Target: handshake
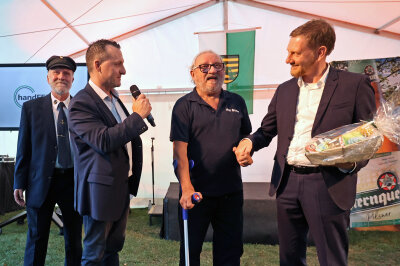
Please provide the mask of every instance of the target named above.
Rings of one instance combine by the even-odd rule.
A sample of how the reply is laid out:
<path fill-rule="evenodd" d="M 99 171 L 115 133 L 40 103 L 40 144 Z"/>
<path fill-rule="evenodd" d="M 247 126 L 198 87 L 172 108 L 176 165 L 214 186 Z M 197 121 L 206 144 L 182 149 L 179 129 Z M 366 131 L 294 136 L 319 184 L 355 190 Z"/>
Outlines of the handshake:
<path fill-rule="evenodd" d="M 253 160 L 250 154 L 253 146 L 252 141 L 251 141 L 248 139 L 242 139 L 239 143 L 237 147 L 233 147 L 233 152 L 235 153 L 237 161 L 238 162 L 240 166 L 245 167 L 252 164 L 253 162 Z"/>
<path fill-rule="evenodd" d="M 253 147 L 253 144 L 251 140 L 247 139 L 242 139 L 239 143 L 237 147 L 233 147 L 233 149 L 232 149 L 236 156 L 237 162 L 238 162 L 240 166 L 245 167 L 250 165 L 254 162 L 251 156 L 251 152 Z M 342 169 L 346 171 L 353 171 L 355 167 L 355 163 L 353 162 L 347 162 L 343 163 L 336 163 L 332 165 L 338 168 Z"/>

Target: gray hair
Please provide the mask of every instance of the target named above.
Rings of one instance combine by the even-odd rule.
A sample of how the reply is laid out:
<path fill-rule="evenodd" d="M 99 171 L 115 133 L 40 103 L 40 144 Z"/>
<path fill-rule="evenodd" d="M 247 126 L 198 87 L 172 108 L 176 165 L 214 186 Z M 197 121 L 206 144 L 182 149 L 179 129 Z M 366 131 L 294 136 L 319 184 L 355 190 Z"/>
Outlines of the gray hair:
<path fill-rule="evenodd" d="M 196 67 L 195 63 L 198 58 L 199 57 L 204 54 L 210 53 L 213 54 L 217 55 L 220 59 L 222 63 L 222 59 L 220 55 L 215 52 L 211 50 L 206 50 L 204 51 L 203 51 L 197 54 L 194 58 L 192 63 L 190 67 L 190 70 L 194 70 L 192 69 Z"/>

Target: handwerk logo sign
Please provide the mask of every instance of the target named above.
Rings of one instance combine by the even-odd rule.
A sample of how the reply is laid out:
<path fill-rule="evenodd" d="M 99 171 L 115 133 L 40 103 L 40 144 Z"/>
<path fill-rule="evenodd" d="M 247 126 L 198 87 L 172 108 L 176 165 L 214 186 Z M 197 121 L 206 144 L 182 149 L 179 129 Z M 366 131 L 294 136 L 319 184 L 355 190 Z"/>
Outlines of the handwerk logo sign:
<path fill-rule="evenodd" d="M 44 96 L 44 94 L 36 94 L 34 89 L 31 87 L 27 85 L 22 85 L 17 88 L 14 93 L 14 101 L 16 105 L 20 108 L 21 108 L 23 103 L 26 101 Z"/>

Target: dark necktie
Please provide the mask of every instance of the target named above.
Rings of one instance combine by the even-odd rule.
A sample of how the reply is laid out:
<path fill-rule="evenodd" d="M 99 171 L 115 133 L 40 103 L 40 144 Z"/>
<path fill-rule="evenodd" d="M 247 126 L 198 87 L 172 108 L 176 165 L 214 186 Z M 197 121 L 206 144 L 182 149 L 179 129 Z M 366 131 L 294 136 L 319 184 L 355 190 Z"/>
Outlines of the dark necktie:
<path fill-rule="evenodd" d="M 72 167 L 71 153 L 70 148 L 69 137 L 67 119 L 64 111 L 63 108 L 65 106 L 63 102 L 60 102 L 57 108 L 59 112 L 57 122 L 57 129 L 58 151 L 58 162 L 62 168 L 66 169 Z"/>

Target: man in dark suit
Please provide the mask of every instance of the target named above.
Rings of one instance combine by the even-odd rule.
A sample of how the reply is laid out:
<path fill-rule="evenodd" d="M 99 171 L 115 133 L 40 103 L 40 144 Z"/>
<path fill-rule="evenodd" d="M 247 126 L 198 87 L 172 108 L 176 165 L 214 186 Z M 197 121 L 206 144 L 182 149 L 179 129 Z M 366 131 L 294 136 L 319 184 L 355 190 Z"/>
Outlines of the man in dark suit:
<path fill-rule="evenodd" d="M 306 265 L 306 252 L 307 234 L 309 230 L 316 245 L 320 265 L 347 265 L 348 245 L 347 229 L 349 225 L 349 214 L 355 198 L 357 178 L 357 173 L 367 162 L 339 164 L 329 167 L 314 165 L 305 157 L 305 144 L 316 135 L 344 125 L 371 119 L 375 111 L 374 91 L 367 76 L 337 70 L 326 64 L 326 58 L 333 49 L 336 37 L 333 28 L 323 20 L 312 20 L 292 31 L 288 47 L 288 56 L 285 62 L 291 65 L 291 74 L 294 78 L 280 85 L 272 99 L 260 128 L 246 139 L 242 140 L 235 151 L 239 163 L 244 167 L 252 163 L 250 153 L 268 146 L 273 137 L 278 136 L 278 141 L 269 194 L 276 195 L 281 265 Z"/>
<path fill-rule="evenodd" d="M 83 217 L 85 235 L 82 259 L 82 265 L 119 265 L 118 253 L 123 247 L 129 208 L 130 193 L 136 195 L 142 168 L 142 144 L 139 135 L 146 131 L 147 127 L 143 119 L 150 114 L 151 106 L 148 100 L 143 94 L 133 101 L 132 114 L 128 112 L 118 97 L 118 93 L 115 88 L 121 86 L 121 76 L 125 74 L 124 61 L 119 44 L 110 40 L 98 40 L 89 46 L 86 53 L 86 61 L 90 77 L 89 84 L 72 99 L 70 106 L 70 129 L 75 157 L 75 208 Z"/>
<path fill-rule="evenodd" d="M 46 65 L 48 72 L 47 79 L 52 91 L 46 96 L 25 102 L 22 107 L 16 160 L 14 186 L 14 199 L 20 205 L 25 207 L 24 192 L 25 190 L 28 231 L 24 261 L 24 265 L 44 265 L 46 254 L 51 220 L 56 202 L 62 211 L 63 229 L 65 244 L 65 265 L 80 265 L 82 250 L 81 238 L 82 232 L 82 218 L 74 209 L 74 195 L 73 162 L 70 146 L 67 121 L 68 107 L 71 98 L 69 92 L 73 82 L 76 64 L 70 57 L 52 56 L 47 60 Z"/>

